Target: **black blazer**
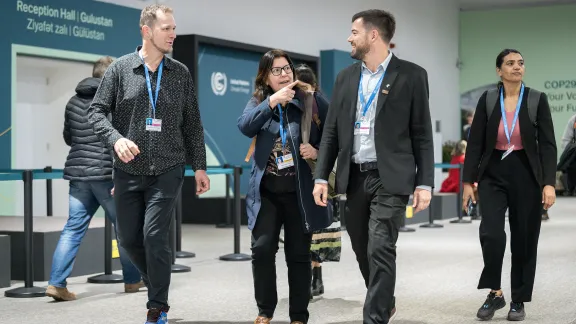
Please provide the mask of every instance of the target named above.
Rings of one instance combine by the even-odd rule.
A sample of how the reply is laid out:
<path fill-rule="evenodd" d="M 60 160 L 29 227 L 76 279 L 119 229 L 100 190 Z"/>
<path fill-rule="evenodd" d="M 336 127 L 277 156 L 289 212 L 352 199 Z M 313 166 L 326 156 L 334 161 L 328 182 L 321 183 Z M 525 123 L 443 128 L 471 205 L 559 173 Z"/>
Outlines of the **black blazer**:
<path fill-rule="evenodd" d="M 542 93 L 538 105 L 536 123 L 532 123 L 529 116 L 527 104 L 528 98 L 528 87 L 526 87 L 523 96 L 518 119 L 522 144 L 528 158 L 533 175 L 540 186 L 550 185 L 555 187 L 556 177 L 557 150 L 551 114 L 546 94 Z M 481 181 L 496 145 L 498 130 L 502 116 L 499 96 L 489 120 L 486 109 L 486 92 L 484 92 L 478 102 L 470 132 L 466 152 L 463 174 L 463 182 L 472 183 Z M 536 136 L 536 129 L 538 134 L 538 140 Z"/>
<path fill-rule="evenodd" d="M 434 187 L 434 161 L 432 129 L 428 98 L 428 83 L 426 70 L 415 64 L 392 56 L 382 83 L 381 90 L 388 90 L 388 95 L 380 90 L 377 101 L 374 134 L 378 169 L 384 191 L 389 194 L 406 195 L 412 194 L 416 186 L 422 185 Z M 336 173 L 336 192 L 344 195 L 347 190 L 354 138 L 353 129 L 356 118 L 358 89 L 362 63 L 358 62 L 341 71 L 336 79 L 320 146 L 314 178 L 327 180 L 337 158 L 338 160 Z"/>

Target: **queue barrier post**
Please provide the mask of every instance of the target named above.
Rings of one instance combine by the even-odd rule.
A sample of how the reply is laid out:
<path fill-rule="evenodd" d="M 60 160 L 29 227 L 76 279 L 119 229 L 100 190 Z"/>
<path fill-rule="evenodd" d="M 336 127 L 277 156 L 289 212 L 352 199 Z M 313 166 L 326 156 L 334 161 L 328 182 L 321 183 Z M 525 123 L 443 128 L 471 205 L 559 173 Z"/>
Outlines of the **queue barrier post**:
<path fill-rule="evenodd" d="M 240 177 L 242 173 L 242 168 L 238 166 L 235 166 L 233 175 L 234 187 L 234 249 L 234 253 L 221 256 L 219 260 L 226 261 L 247 261 L 251 260 L 251 256 L 246 254 L 240 253 L 240 237 L 241 215 L 241 204 L 240 181 Z"/>
<path fill-rule="evenodd" d="M 33 227 L 33 174 L 32 170 L 25 170 L 22 174 L 22 179 L 24 183 L 24 238 L 25 260 L 25 286 L 8 290 L 4 292 L 5 297 L 18 298 L 23 298 L 44 297 L 46 289 L 44 288 L 34 286 L 34 278 Z"/>
<path fill-rule="evenodd" d="M 193 252 L 182 251 L 182 194 L 180 190 L 180 193 L 176 199 L 175 211 L 176 231 L 176 247 L 175 258 L 193 258 L 197 255 Z"/>
<path fill-rule="evenodd" d="M 225 221 L 222 223 L 216 225 L 217 228 L 233 228 L 233 222 L 232 217 L 231 206 L 232 200 L 231 202 L 230 190 L 231 176 L 228 172 L 225 175 L 225 186 L 226 190 L 225 197 Z M 228 164 L 224 164 L 223 167 L 225 169 L 229 169 L 232 167 Z"/>
<path fill-rule="evenodd" d="M 113 229 L 107 214 L 105 220 L 105 226 L 104 230 L 105 232 L 104 238 L 105 242 L 104 247 L 104 274 L 102 274 L 90 277 L 87 280 L 88 283 L 105 284 L 119 283 L 123 282 L 123 276 L 112 272 L 112 233 Z"/>
<path fill-rule="evenodd" d="M 46 180 L 46 200 L 47 216 L 49 217 L 53 216 L 53 190 L 52 179 L 48 178 Z M 46 173 L 50 173 L 53 171 L 51 166 L 47 166 L 42 170 Z"/>
<path fill-rule="evenodd" d="M 177 239 L 176 241 L 177 233 L 177 225 L 176 208 L 174 208 L 171 214 L 172 220 L 170 223 L 170 240 L 172 261 L 171 264 L 171 272 L 174 273 L 190 272 L 191 268 L 184 265 L 176 264 L 176 251 Z M 181 194 L 178 195 L 181 196 Z"/>
<path fill-rule="evenodd" d="M 459 189 L 457 201 L 457 212 L 458 218 L 455 220 L 450 221 L 450 223 L 455 224 L 468 224 L 472 223 L 472 220 L 467 220 L 463 219 L 463 208 L 462 204 L 463 196 L 463 180 L 462 182 L 463 174 L 463 166 L 462 164 L 458 164 L 459 168 Z"/>

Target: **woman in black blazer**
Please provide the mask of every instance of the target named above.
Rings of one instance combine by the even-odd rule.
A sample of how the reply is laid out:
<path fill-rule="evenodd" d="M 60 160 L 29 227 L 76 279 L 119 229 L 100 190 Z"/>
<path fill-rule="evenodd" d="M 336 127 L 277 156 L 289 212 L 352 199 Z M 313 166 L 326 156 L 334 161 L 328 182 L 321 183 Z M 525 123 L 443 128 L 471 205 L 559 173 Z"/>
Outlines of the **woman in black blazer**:
<path fill-rule="evenodd" d="M 555 180 L 557 151 L 550 109 L 546 95 L 526 87 L 522 81 L 525 69 L 523 56 L 516 50 L 506 49 L 496 57 L 496 70 L 501 79 L 497 92 L 486 91 L 479 99 L 470 132 L 463 173 L 463 205 L 467 211 L 469 203 L 475 203 L 472 184 L 478 182 L 479 199 L 482 203 L 482 218 L 480 226 L 480 240 L 484 262 L 484 266 L 477 289 L 491 289 L 486 300 L 477 313 L 477 317 L 484 320 L 492 319 L 496 310 L 507 306 L 501 288 L 501 276 L 503 259 L 506 247 L 505 214 L 508 208 L 511 237 L 512 266 L 511 275 L 512 300 L 507 320 L 523 320 L 525 316 L 524 303 L 531 301 L 537 260 L 537 249 L 541 223 L 541 210 L 551 208 L 555 200 Z M 537 95 L 537 110 L 534 118 L 530 116 L 532 110 L 530 97 Z M 497 97 L 491 110 L 486 103 L 491 94 Z"/>

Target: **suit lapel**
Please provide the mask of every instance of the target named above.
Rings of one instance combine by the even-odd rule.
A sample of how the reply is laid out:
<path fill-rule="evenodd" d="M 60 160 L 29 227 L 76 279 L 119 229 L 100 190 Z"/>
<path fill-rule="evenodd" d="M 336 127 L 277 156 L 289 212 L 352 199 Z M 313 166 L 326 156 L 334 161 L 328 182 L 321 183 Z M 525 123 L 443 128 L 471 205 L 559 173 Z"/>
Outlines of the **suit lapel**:
<path fill-rule="evenodd" d="M 361 68 L 361 63 L 356 63 L 353 68 L 349 80 L 350 84 L 349 85 L 349 89 L 350 93 L 349 98 L 352 98 L 348 112 L 350 119 L 352 122 L 352 128 L 356 118 L 357 107 L 358 97 L 358 89 L 360 80 Z"/>
<path fill-rule="evenodd" d="M 381 110 L 384 106 L 389 95 L 389 92 L 393 91 L 392 89 L 398 73 L 400 62 L 392 53 L 392 57 L 390 61 L 386 70 L 384 78 L 382 82 L 378 96 L 378 99 L 376 109 L 376 115 L 377 117 Z"/>

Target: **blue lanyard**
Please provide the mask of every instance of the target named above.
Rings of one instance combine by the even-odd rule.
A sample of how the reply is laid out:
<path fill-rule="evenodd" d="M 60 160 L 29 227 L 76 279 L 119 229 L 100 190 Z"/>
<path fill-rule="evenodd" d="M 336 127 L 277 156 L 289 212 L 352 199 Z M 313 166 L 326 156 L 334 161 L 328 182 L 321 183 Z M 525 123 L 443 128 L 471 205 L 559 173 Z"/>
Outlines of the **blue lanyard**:
<path fill-rule="evenodd" d="M 280 132 L 282 143 L 282 147 L 283 151 L 286 145 L 286 134 L 283 123 L 283 117 L 282 108 L 280 104 L 278 104 L 280 122 Z"/>
<path fill-rule="evenodd" d="M 149 76 L 149 71 L 140 53 L 140 57 L 142 58 L 145 71 L 147 87 L 149 93 L 149 97 L 152 105 L 152 111 L 154 120 L 155 118 L 156 102 L 157 102 L 160 86 L 161 79 L 162 75 L 164 59 L 161 62 L 158 68 L 158 73 L 156 86 L 155 97 L 153 97 L 150 77 Z"/>
<path fill-rule="evenodd" d="M 379 90 L 385 74 L 385 71 L 384 71 L 377 84 L 368 100 L 365 104 L 365 100 L 362 88 L 362 84 L 363 74 L 361 71 L 361 75 L 358 90 L 358 94 L 360 101 L 360 103 L 363 107 L 362 116 L 365 116 L 367 110 L 370 106 Z"/>
<path fill-rule="evenodd" d="M 511 136 L 514 130 L 518 117 L 522 101 L 524 90 L 524 84 L 522 84 L 520 93 L 516 108 L 515 115 L 512 123 L 511 130 L 509 132 L 504 103 L 503 90 L 501 87 L 500 94 L 500 102 L 502 117 L 503 125 L 506 137 L 507 137 L 508 142 L 509 146 L 511 141 Z"/>

